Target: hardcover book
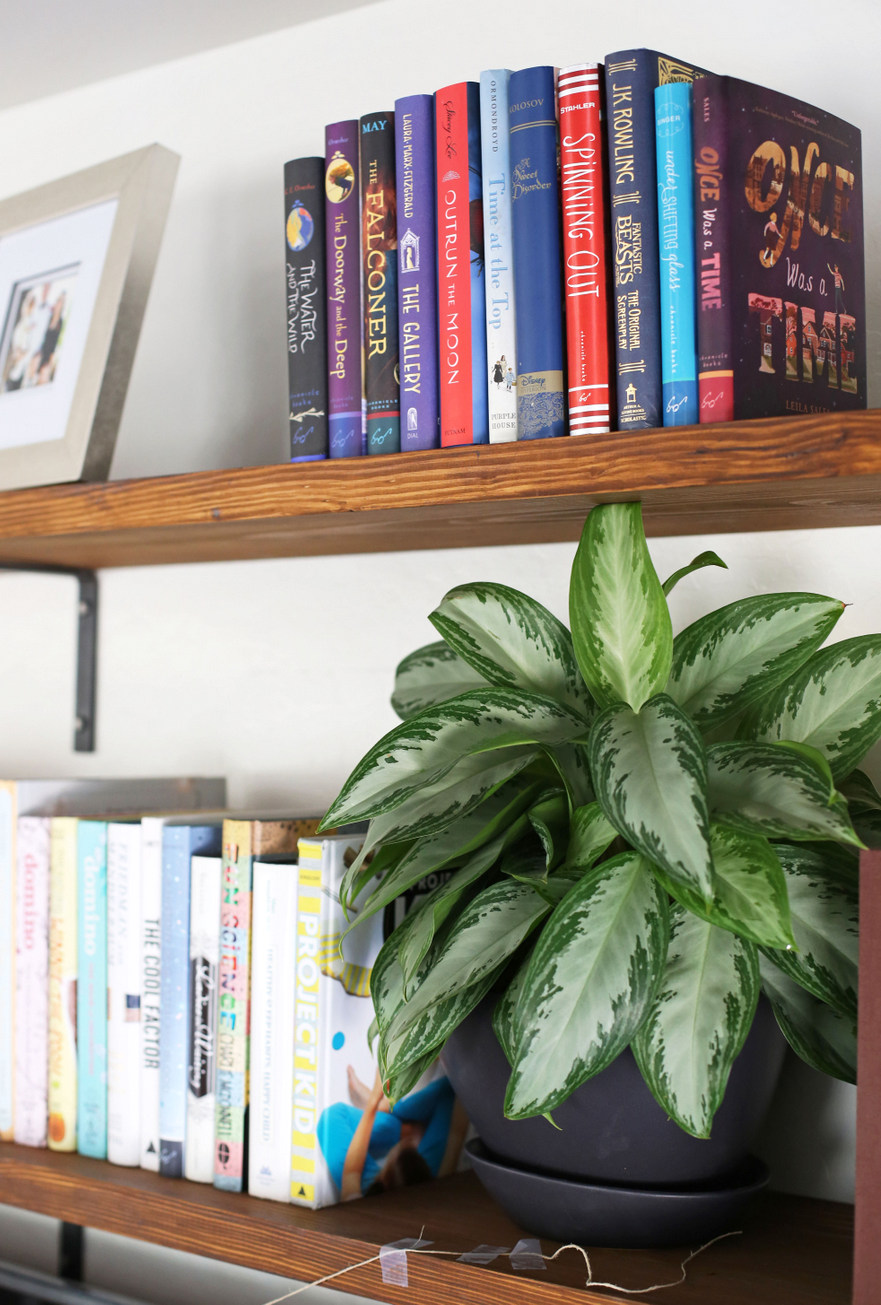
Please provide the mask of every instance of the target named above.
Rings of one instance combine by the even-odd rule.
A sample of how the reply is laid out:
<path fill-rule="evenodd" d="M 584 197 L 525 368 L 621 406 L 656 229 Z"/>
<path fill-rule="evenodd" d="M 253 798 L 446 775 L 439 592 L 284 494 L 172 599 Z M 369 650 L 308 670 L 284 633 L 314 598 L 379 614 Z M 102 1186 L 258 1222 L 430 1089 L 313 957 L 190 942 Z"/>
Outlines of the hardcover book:
<path fill-rule="evenodd" d="M 77 1129 L 78 1150 L 82 1154 L 101 1160 L 107 1158 L 107 822 L 81 819 L 77 829 L 78 892 L 78 957 L 77 1008 L 78 1098 Z"/>
<path fill-rule="evenodd" d="M 330 458 L 362 455 L 362 394 L 359 173 L 359 124 L 355 119 L 327 125 L 325 164 L 328 367 L 328 421 Z"/>
<path fill-rule="evenodd" d="M 563 312 L 561 280 L 560 202 L 554 68 L 546 65 L 512 72 L 509 84 L 509 128 L 512 189 L 512 225 L 515 285 L 517 309 L 516 319 L 518 439 L 523 440 L 565 435 Z"/>
<path fill-rule="evenodd" d="M 248 1128 L 248 1191 L 252 1196 L 290 1202 L 291 1146 L 293 1119 L 294 1046 L 298 864 L 255 861 L 253 868 L 253 948 L 251 998 L 251 1036 L 253 1079 Z"/>
<path fill-rule="evenodd" d="M 77 947 L 77 819 L 73 817 L 52 817 L 50 824 L 50 923 L 49 946 L 49 1015 L 48 1144 L 50 1149 L 67 1152 L 76 1151 L 77 1083 L 76 1011 L 78 966 Z"/>
<path fill-rule="evenodd" d="M 399 98 L 395 104 L 395 152 L 397 212 L 401 448 L 405 451 L 438 447 L 439 441 L 437 274 L 436 265 L 434 103 L 431 95 L 416 95 Z"/>
<path fill-rule="evenodd" d="M 633 48 L 608 55 L 604 63 L 607 112 L 612 253 L 614 276 L 613 320 L 617 376 L 617 426 L 622 431 L 662 426 L 662 383 L 660 329 L 660 291 L 654 91 L 657 86 L 677 81 L 690 82 L 703 74 L 703 70 L 653 50 Z"/>
<path fill-rule="evenodd" d="M 368 454 L 400 452 L 400 411 L 397 269 L 397 218 L 396 214 L 394 112 L 387 110 L 362 116 L 360 120 L 360 164 L 364 385 L 366 408 Z"/>
<path fill-rule="evenodd" d="M 162 837 L 164 818 L 152 815 L 141 820 L 141 861 L 142 883 L 141 906 L 141 991 L 140 1057 L 140 1167 L 155 1172 L 159 1171 L 161 972 Z"/>
<path fill-rule="evenodd" d="M 343 950 L 343 935 L 357 915 L 357 903 L 347 920 L 339 901 L 339 888 L 347 868 L 357 855 L 364 835 L 351 834 L 300 839 L 297 917 L 297 961 L 294 1054 L 293 1147 L 291 1167 L 291 1201 L 314 1209 L 404 1183 L 419 1182 L 455 1169 L 461 1138 L 461 1107 L 456 1111 L 456 1128 L 452 1128 L 455 1100 L 449 1081 L 433 1066 L 409 1094 L 393 1107 L 385 1097 L 368 1035 L 374 1012 L 369 990 L 372 970 L 383 940 L 383 913 L 376 913 L 346 936 Z"/>
<path fill-rule="evenodd" d="M 160 1174 L 171 1177 L 183 1177 L 187 1113 L 187 1088 L 189 1057 L 188 1032 L 193 993 L 189 951 L 190 915 L 190 866 L 193 855 L 217 856 L 221 849 L 221 823 L 169 823 L 162 828 L 163 869 L 161 911 L 162 933 L 161 947 L 160 1072 Z"/>
<path fill-rule="evenodd" d="M 706 77 L 693 91 L 700 420 L 712 421 L 862 408 L 866 406 L 866 334 L 861 142 L 859 130 L 835 116 L 789 96 L 728 77 Z"/>
<path fill-rule="evenodd" d="M 691 113 L 692 86 L 679 82 L 661 85 L 655 90 L 660 281 L 663 417 L 664 426 L 690 425 L 698 421 L 697 357 L 694 262 L 694 209 Z"/>
<path fill-rule="evenodd" d="M 517 393 L 516 316 L 512 230 L 512 202 L 508 121 L 508 92 L 510 73 L 506 68 L 482 71 L 480 78 L 481 134 L 483 195 L 486 322 L 487 339 L 489 443 L 511 442 L 517 439 Z"/>
<path fill-rule="evenodd" d="M 594 62 L 561 68 L 558 79 L 561 191 L 567 369 L 567 406 L 570 434 L 602 434 L 611 430 L 611 401 L 614 396 L 609 334 L 609 261 L 606 234 L 607 208 L 604 181 L 604 148 L 602 98 L 602 67 Z"/>
<path fill-rule="evenodd" d="M 16 933 L 14 1140 L 19 1144 L 38 1147 L 47 1146 L 48 1092 L 48 1032 L 49 920 L 50 872 L 50 819 L 43 817 L 19 817 L 17 830 Z"/>
<path fill-rule="evenodd" d="M 16 822 L 15 805 L 15 785 L 8 781 L 0 781 L 0 1141 L 11 1141 L 13 1137 L 13 1123 L 15 1040 L 14 1009 L 16 956 L 15 831 Z"/>
<path fill-rule="evenodd" d="M 286 342 L 288 362 L 290 457 L 293 462 L 319 460 L 328 457 L 327 294 L 326 282 L 324 161 L 320 156 L 290 160 L 284 168 L 286 311 Z"/>
<path fill-rule="evenodd" d="M 187 1016 L 188 1044 L 186 1130 L 184 1154 L 184 1176 L 191 1181 L 212 1183 L 214 1174 L 215 1076 L 221 892 L 221 856 L 193 855 L 190 864 L 190 924 L 189 933 L 190 999 Z"/>
<path fill-rule="evenodd" d="M 138 822 L 109 822 L 107 828 L 107 1035 L 108 1071 L 107 1107 L 108 1123 L 107 1154 L 109 1162 L 136 1168 L 140 1163 L 141 965 L 141 830 Z"/>
<path fill-rule="evenodd" d="M 438 277 L 440 430 L 441 446 L 488 443 L 488 393 L 479 84 L 475 82 L 460 82 L 441 89 L 435 95 Z"/>
<path fill-rule="evenodd" d="M 262 819 L 226 818 L 222 828 L 222 882 L 216 1047 L 216 1085 L 214 1185 L 222 1190 L 243 1191 L 248 1170 L 247 1144 L 250 1089 L 252 871 L 254 859 L 290 861 L 296 858 L 299 837 L 315 831 L 318 818 Z"/>

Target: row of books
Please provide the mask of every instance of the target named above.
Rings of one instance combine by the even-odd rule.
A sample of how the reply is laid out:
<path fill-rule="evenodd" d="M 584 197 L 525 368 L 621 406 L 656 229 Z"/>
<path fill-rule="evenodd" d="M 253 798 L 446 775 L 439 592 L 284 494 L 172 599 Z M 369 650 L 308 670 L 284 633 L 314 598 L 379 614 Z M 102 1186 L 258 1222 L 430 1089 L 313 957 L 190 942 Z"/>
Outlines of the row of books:
<path fill-rule="evenodd" d="M 242 817 L 212 811 L 119 818 L 15 813 L 38 805 L 22 786 L 6 785 L 0 886 L 11 893 L 14 964 L 4 967 L 0 990 L 8 1039 L 1 1058 L 0 1136 L 25 1145 L 68 1151 L 314 1208 L 393 1183 L 396 1169 L 383 1169 L 386 1155 L 411 1142 L 410 1180 L 436 1175 L 463 1139 L 453 1126 L 453 1090 L 437 1070 L 392 1111 L 383 1096 L 367 1035 L 374 1011 L 369 997 L 371 968 L 383 938 L 382 914 L 354 933 L 343 962 L 339 943 L 345 926 L 339 902 L 339 881 L 364 839 L 361 833 L 314 837 L 317 819 Z M 84 805 L 84 794 L 73 794 L 66 807 Z"/>
<path fill-rule="evenodd" d="M 292 160 L 285 166 L 285 229 L 291 456 L 294 461 L 574 434 L 866 406 L 861 156 L 859 131 L 839 119 L 785 95 L 707 71 L 655 51 L 636 49 L 609 54 L 603 64 L 484 71 L 479 79 L 396 100 L 394 109 L 327 126 L 324 156 Z"/>

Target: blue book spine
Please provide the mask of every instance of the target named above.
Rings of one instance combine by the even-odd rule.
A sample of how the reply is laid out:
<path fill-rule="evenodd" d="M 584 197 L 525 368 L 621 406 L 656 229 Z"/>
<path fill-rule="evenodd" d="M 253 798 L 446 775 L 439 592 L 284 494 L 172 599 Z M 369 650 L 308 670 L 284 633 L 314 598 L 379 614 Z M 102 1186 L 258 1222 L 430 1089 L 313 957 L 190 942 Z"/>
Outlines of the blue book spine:
<path fill-rule="evenodd" d="M 355 119 L 329 125 L 326 129 L 325 179 L 326 219 L 329 454 L 330 458 L 357 456 L 365 451 L 362 437 L 365 432 L 362 404 L 361 325 L 361 253 L 359 175 L 359 124 Z"/>
<path fill-rule="evenodd" d="M 166 825 L 162 835 L 162 865 L 160 1013 L 160 1174 L 171 1177 L 182 1177 L 187 1114 L 188 1026 L 192 995 L 189 950 L 190 884 L 190 863 L 193 855 L 219 855 L 221 848 L 221 825 Z"/>
<path fill-rule="evenodd" d="M 79 1153 L 98 1159 L 106 1159 L 107 1151 L 107 822 L 81 820 L 77 826 L 78 946 L 77 1016 L 77 1139 Z"/>
<path fill-rule="evenodd" d="M 438 331 L 436 269 L 434 103 L 431 95 L 416 95 L 399 98 L 395 104 L 395 148 L 397 188 L 398 288 L 399 322 L 401 438 L 402 451 L 434 448 L 439 446 Z"/>
<path fill-rule="evenodd" d="M 483 180 L 484 249 L 486 286 L 486 309 L 489 439 L 490 443 L 515 441 L 517 436 L 516 348 L 510 152 L 508 117 L 510 72 L 506 68 L 483 71 L 480 76 L 481 140 Z"/>
<path fill-rule="evenodd" d="M 564 348 L 563 321 L 560 195 L 558 176 L 558 137 L 555 94 L 555 73 L 552 66 L 540 66 L 511 73 L 509 85 L 509 127 L 512 186 L 512 227 L 516 297 L 517 399 L 518 436 L 519 440 L 561 436 L 565 434 Z"/>
<path fill-rule="evenodd" d="M 690 82 L 702 71 L 652 50 L 634 49 L 609 54 L 605 60 L 606 109 L 614 282 L 613 320 L 616 340 L 618 429 L 623 431 L 662 426 L 662 386 L 656 149 L 654 90 L 658 85 L 676 81 Z"/>
<path fill-rule="evenodd" d="M 699 421 L 697 373 L 694 256 L 694 202 L 692 177 L 691 85 L 683 81 L 659 86 L 655 91 L 659 241 L 663 414 L 663 426 L 688 425 Z"/>

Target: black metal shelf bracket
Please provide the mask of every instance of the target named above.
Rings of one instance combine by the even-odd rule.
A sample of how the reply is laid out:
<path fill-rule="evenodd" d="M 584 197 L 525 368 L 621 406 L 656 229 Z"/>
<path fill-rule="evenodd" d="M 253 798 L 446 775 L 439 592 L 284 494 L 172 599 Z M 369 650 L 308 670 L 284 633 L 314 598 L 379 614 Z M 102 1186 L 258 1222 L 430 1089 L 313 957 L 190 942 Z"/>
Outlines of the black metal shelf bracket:
<path fill-rule="evenodd" d="M 79 585 L 74 750 L 80 752 L 90 752 L 95 750 L 96 673 L 97 639 L 98 585 L 96 572 L 88 569 L 39 564 L 0 561 L 0 570 L 58 574 L 75 578 Z"/>

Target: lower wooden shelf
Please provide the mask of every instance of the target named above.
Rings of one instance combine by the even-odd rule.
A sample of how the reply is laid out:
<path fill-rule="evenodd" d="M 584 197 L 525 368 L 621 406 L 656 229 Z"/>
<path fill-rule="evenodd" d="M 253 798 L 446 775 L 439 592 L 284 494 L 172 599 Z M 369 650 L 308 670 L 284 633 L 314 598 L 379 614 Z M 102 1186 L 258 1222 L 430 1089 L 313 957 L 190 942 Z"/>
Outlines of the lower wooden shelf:
<path fill-rule="evenodd" d="M 436 1251 L 466 1252 L 481 1243 L 510 1247 L 523 1235 L 488 1197 L 471 1173 L 314 1212 L 234 1194 L 71 1155 L 63 1155 L 0 1144 L 0 1202 L 75 1223 L 303 1281 L 313 1281 L 376 1256 L 383 1244 L 422 1235 Z M 649 1295 L 660 1305 L 846 1305 L 851 1299 L 853 1212 L 851 1206 L 770 1194 L 757 1200 L 739 1234 L 716 1243 L 688 1264 L 685 1283 Z M 408 1256 L 408 1288 L 383 1283 L 379 1263 L 365 1264 L 332 1282 L 337 1289 L 404 1305 L 499 1305 L 516 1300 L 531 1305 L 602 1305 L 635 1297 L 585 1286 L 587 1271 L 582 1256 L 569 1250 L 543 1272 L 515 1273 L 504 1256 L 487 1268 L 458 1264 L 454 1255 Z M 632 1289 L 677 1281 L 684 1256 L 696 1246 L 662 1251 L 590 1250 L 594 1278 Z M 558 1248 L 543 1241 L 545 1255 Z"/>

